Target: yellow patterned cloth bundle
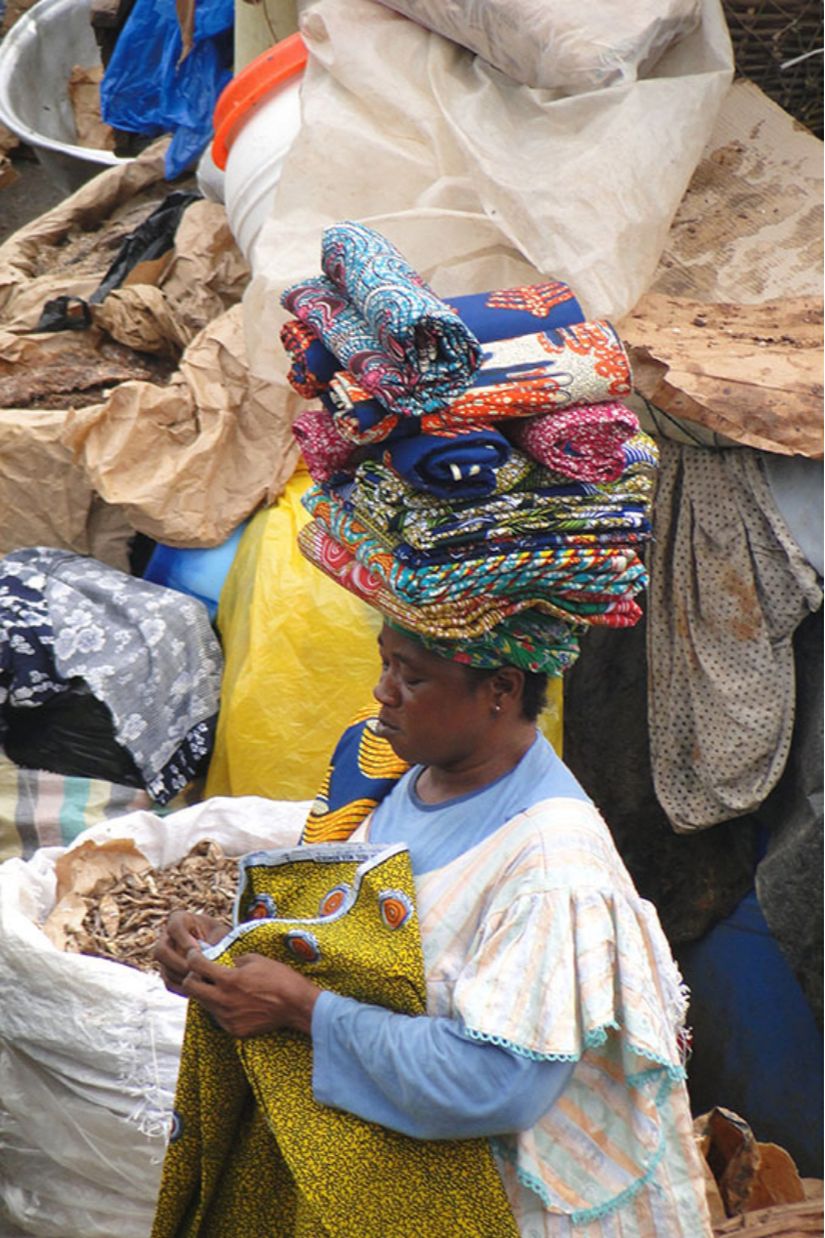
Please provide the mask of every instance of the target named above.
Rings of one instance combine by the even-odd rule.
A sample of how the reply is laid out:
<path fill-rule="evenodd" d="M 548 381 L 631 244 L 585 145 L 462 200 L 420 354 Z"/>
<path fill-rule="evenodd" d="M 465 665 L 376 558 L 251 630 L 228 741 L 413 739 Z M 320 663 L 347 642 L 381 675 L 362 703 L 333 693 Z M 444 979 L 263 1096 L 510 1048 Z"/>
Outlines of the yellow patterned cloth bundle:
<path fill-rule="evenodd" d="M 514 1238 L 518 1231 L 486 1140 L 420 1141 L 315 1102 L 312 1091 L 312 1046 L 308 1037 L 284 1030 L 242 1040 L 227 1036 L 193 1000 L 189 1006 L 175 1105 L 174 1128 L 164 1167 L 152 1238 L 388 1238 L 462 1238 Z M 235 929 L 207 954 L 228 967 L 238 955 L 255 952 L 298 968 L 322 988 L 410 1015 L 426 1013 L 425 977 L 411 866 L 406 848 L 355 843 L 322 845 L 251 854 L 242 861 Z"/>

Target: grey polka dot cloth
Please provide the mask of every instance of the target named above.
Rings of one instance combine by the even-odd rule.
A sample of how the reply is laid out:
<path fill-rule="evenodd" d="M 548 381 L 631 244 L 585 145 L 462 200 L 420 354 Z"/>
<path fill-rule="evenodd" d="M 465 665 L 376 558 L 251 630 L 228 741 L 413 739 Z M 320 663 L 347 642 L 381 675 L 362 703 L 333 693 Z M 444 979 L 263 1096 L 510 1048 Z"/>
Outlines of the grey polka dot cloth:
<path fill-rule="evenodd" d="M 691 447 L 663 440 L 655 505 L 648 615 L 648 696 L 651 755 L 655 792 L 674 829 L 682 833 L 704 828 L 753 811 L 765 799 L 783 772 L 789 751 L 794 720 L 795 684 L 792 636 L 801 619 L 822 605 L 821 579 L 802 554 L 775 505 L 758 453 L 746 448 L 720 449 Z"/>

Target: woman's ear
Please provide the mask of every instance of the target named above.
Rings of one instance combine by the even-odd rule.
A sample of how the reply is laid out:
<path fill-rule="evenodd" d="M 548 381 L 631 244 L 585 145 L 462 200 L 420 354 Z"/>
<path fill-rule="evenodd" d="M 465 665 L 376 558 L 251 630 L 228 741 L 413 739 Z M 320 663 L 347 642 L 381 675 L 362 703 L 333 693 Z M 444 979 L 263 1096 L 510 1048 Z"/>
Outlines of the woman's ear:
<path fill-rule="evenodd" d="M 520 710 L 524 686 L 524 673 L 520 669 L 510 666 L 506 666 L 497 669 L 488 682 L 490 687 L 493 703 L 493 709 L 495 713 L 499 713 L 509 705 L 512 712 L 516 713 Z"/>

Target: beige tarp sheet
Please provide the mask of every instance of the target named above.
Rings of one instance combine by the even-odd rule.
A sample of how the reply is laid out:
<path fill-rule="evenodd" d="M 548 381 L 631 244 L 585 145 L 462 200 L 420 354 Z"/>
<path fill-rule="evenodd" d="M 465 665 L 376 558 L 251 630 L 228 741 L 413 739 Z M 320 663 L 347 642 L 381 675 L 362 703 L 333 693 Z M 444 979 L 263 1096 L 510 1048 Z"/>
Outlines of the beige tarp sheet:
<path fill-rule="evenodd" d="M 621 324 L 621 334 L 630 354 L 636 391 L 666 416 L 680 418 L 709 431 L 722 433 L 742 446 L 821 459 L 823 452 L 823 302 L 821 297 L 783 297 L 756 304 L 706 303 L 688 298 L 648 293 Z"/>
<path fill-rule="evenodd" d="M 164 543 L 191 547 L 220 544 L 257 505 L 276 499 L 294 469 L 298 454 L 287 420 L 273 412 L 269 387 L 251 376 L 246 361 L 240 306 L 235 307 L 211 322 L 188 346 L 181 361 L 179 373 L 166 388 L 132 382 L 119 385 L 105 404 L 76 411 L 67 420 L 64 440 L 82 458 L 87 475 L 108 501 L 121 504 L 136 528 Z"/>
<path fill-rule="evenodd" d="M 786 324 L 794 317 L 796 298 L 815 298 L 821 306 L 823 261 L 823 143 L 765 95 L 756 85 L 745 80 L 736 82 L 728 94 L 703 155 L 675 217 L 649 293 L 695 301 L 721 305 L 778 306 L 765 338 L 773 339 L 773 353 L 778 361 Z M 759 426 L 757 443 L 746 400 L 728 399 L 731 393 L 718 389 L 714 398 L 693 405 L 692 380 L 668 374 L 665 381 L 685 403 L 672 414 L 640 399 L 632 403 L 646 428 L 658 436 L 691 445 L 757 447 L 784 454 L 821 455 L 821 397 L 812 386 L 804 410 L 804 436 L 796 431 L 794 399 L 764 391 L 760 405 L 769 418 Z M 806 340 L 818 334 L 821 353 L 821 325 L 808 324 Z M 754 374 L 764 345 L 753 345 Z M 809 353 L 808 360 L 821 375 L 821 359 Z M 647 295 L 636 309 L 652 305 Z M 627 334 L 638 341 L 638 333 L 630 326 Z M 664 351 L 661 358 L 666 366 L 671 358 Z M 616 324 L 624 335 L 626 323 Z"/>
<path fill-rule="evenodd" d="M 163 195 L 163 159 L 164 141 L 152 147 L 136 160 L 117 165 L 101 173 L 55 207 L 12 234 L 0 247 L 0 325 L 8 331 L 30 331 L 36 325 L 45 300 L 62 293 L 86 297 L 91 294 L 114 256 L 113 251 L 94 248 L 101 225 L 116 211 L 124 213 L 123 232 L 127 235 Z M 58 279 L 54 269 L 62 264 L 66 239 L 73 230 L 88 234 L 88 256 L 61 269 Z M 129 204 L 136 204 L 135 218 L 128 217 Z"/>
<path fill-rule="evenodd" d="M 56 547 L 90 555 L 120 570 L 128 570 L 128 543 L 134 532 L 119 508 L 103 502 L 95 493 L 61 441 L 66 415 L 63 410 L 28 410 L 0 409 L 0 556 L 20 547 L 41 545 Z"/>
<path fill-rule="evenodd" d="M 154 149 L 139 160 L 116 166 L 86 185 L 69 198 L 13 234 L 0 247 L 0 333 L 4 342 L 2 357 L 7 381 L 15 377 L 21 386 L 30 375 L 26 362 L 36 355 L 42 360 L 51 351 L 74 356 L 75 365 L 85 351 L 87 363 L 93 362 L 93 349 L 79 342 L 77 332 L 59 333 L 75 338 L 61 342 L 57 336 L 28 335 L 37 322 L 45 300 L 63 293 L 85 297 L 93 291 L 113 256 L 111 251 L 94 252 L 99 224 L 117 209 L 123 210 L 163 179 L 163 150 Z M 0 408 L 0 555 L 24 546 L 46 545 L 91 555 L 116 568 L 128 570 L 128 544 L 135 531 L 119 507 L 104 502 L 61 439 L 68 414 L 63 408 Z M 79 259 L 56 277 L 55 270 L 69 234 L 73 231 L 88 254 L 74 253 Z M 126 232 L 140 220 L 123 220 Z M 143 198 L 140 215 L 151 209 Z"/>
<path fill-rule="evenodd" d="M 276 499 L 291 475 L 298 455 L 288 420 L 273 403 L 267 385 L 249 374 L 239 302 L 248 279 L 248 270 L 230 232 L 223 206 L 203 200 L 187 208 L 176 233 L 173 259 L 158 273 L 157 284 L 130 282 L 109 294 L 94 314 L 94 321 L 124 345 L 158 354 L 179 354 L 178 366 L 166 385 L 145 381 L 121 382 L 105 401 L 69 412 L 62 441 L 71 449 L 91 484 L 108 502 L 120 505 L 135 528 L 165 544 L 195 547 L 219 545 L 256 507 Z"/>

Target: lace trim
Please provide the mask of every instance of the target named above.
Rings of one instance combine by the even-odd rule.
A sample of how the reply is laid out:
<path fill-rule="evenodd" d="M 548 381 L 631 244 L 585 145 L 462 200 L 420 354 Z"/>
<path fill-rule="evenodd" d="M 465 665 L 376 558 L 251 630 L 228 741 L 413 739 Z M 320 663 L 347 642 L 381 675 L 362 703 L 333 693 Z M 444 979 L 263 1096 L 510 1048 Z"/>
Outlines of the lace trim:
<path fill-rule="evenodd" d="M 580 1058 L 580 1054 L 565 1054 L 539 1053 L 509 1040 L 506 1038 L 481 1032 L 465 1027 L 461 1029 L 463 1035 L 474 1040 L 493 1044 L 499 1047 L 506 1049 L 515 1055 L 535 1061 L 552 1061 L 577 1062 Z"/>
<path fill-rule="evenodd" d="M 633 1088 L 640 1089 L 653 1080 L 660 1077 L 661 1072 L 665 1071 L 665 1082 L 671 1085 L 685 1081 L 687 1076 L 684 1066 L 670 1063 L 646 1051 L 643 1055 L 658 1065 L 625 1077 L 627 1084 Z"/>
<path fill-rule="evenodd" d="M 659 1143 L 644 1174 L 608 1202 L 591 1208 L 565 1214 L 573 1225 L 583 1225 L 614 1213 L 646 1188 L 663 1158 L 666 1146 L 664 1132 L 660 1130 Z M 630 1044 L 631 1051 L 657 1064 L 647 1069 L 625 1077 L 628 1087 L 639 1089 L 658 1080 L 660 1084 L 652 1099 L 658 1111 L 674 1085 L 686 1079 L 685 1067 L 670 1062 L 648 1051 L 643 1051 Z M 516 1176 L 520 1183 L 539 1197 L 548 1210 L 556 1211 L 556 1207 L 540 1179 L 518 1165 L 517 1150 L 497 1137 L 490 1141 L 495 1151 L 514 1166 Z M 541 1054 L 503 1038 L 464 1028 L 463 1033 L 470 1038 L 498 1045 L 517 1055 L 533 1060 L 577 1062 L 581 1055 L 569 1054 Z M 585 1050 L 601 1046 L 606 1042 L 609 1031 L 622 1030 L 614 1020 L 587 1033 L 584 1038 Z"/>
<path fill-rule="evenodd" d="M 660 1076 L 662 1069 L 666 1072 L 667 1083 L 672 1084 L 684 1081 L 687 1075 L 683 1065 L 674 1063 L 646 1049 L 642 1049 L 629 1041 L 628 1048 L 638 1056 L 654 1063 L 653 1067 L 626 1076 L 626 1081 L 630 1087 L 639 1089 Z M 578 1062 L 581 1057 L 581 1053 L 542 1053 L 528 1048 L 501 1036 L 486 1033 L 465 1026 L 462 1031 L 465 1036 L 474 1040 L 493 1044 L 509 1051 L 517 1056 L 536 1061 L 551 1061 Z M 583 1038 L 584 1051 L 601 1047 L 606 1043 L 610 1031 L 621 1031 L 621 1025 L 613 1020 L 586 1033 Z"/>
<path fill-rule="evenodd" d="M 573 1225 L 583 1225 L 603 1218 L 614 1213 L 643 1191 L 652 1178 L 664 1156 L 666 1146 L 663 1131 L 655 1152 L 645 1173 L 610 1201 L 592 1208 L 564 1214 Z M 540 1198 L 548 1210 L 556 1211 L 556 1208 L 543 1183 L 531 1173 L 517 1165 L 517 1153 L 498 1138 L 491 1141 L 495 1151 L 514 1166 L 516 1176 L 520 1183 Z M 656 1097 L 657 1108 L 661 1099 L 661 1094 Z"/>

